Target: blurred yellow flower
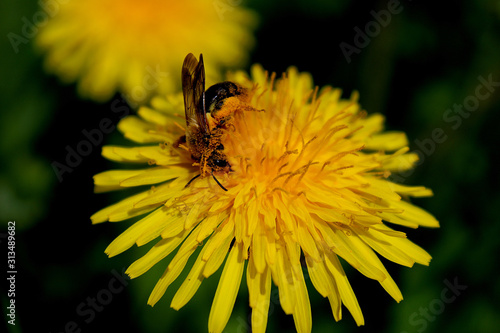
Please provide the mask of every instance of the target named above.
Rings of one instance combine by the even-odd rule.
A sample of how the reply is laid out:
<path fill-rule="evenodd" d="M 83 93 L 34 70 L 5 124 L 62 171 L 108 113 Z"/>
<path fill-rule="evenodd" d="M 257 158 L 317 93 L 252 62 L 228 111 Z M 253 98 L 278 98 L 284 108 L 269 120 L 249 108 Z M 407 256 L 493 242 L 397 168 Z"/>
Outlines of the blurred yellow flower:
<path fill-rule="evenodd" d="M 221 332 L 229 320 L 245 269 L 250 303 L 252 332 L 265 332 L 270 301 L 271 281 L 278 287 L 281 305 L 285 313 L 292 315 L 298 332 L 311 332 L 312 318 L 304 269 L 318 293 L 329 299 L 335 320 L 342 319 L 342 303 L 349 310 L 358 325 L 364 325 L 362 312 L 342 266 L 339 256 L 368 278 L 376 280 L 398 303 L 403 296 L 377 255 L 410 268 L 415 263 L 428 265 L 432 257 L 428 253 L 407 239 L 405 233 L 392 229 L 385 222 L 404 227 L 438 227 L 439 223 L 432 215 L 410 203 L 407 197 L 423 197 L 433 195 L 430 189 L 396 184 L 386 178 L 394 171 L 404 171 L 413 167 L 418 156 L 408 152 L 406 135 L 400 132 L 382 132 L 384 119 L 380 114 L 367 115 L 359 107 L 356 93 L 348 100 L 340 99 L 341 91 L 330 87 L 315 90 L 310 75 L 291 68 L 279 79 L 254 65 L 251 78 L 241 71 L 228 78 L 252 90 L 251 105 L 258 111 L 237 111 L 221 140 L 232 171 L 217 177 L 227 191 L 218 186 L 212 177 L 199 177 L 190 182 L 200 171 L 186 151 L 173 145 L 184 133 L 180 125 L 185 123 L 182 95 L 152 99 L 152 108 L 142 107 L 136 116 L 125 117 L 118 126 L 126 138 L 144 145 L 136 147 L 105 146 L 102 155 L 116 162 L 150 164 L 144 169 L 104 171 L 94 177 L 97 192 L 147 185 L 152 187 L 93 214 L 91 222 L 120 221 L 148 213 L 110 244 L 105 253 L 113 257 L 134 245 L 141 246 L 151 241 L 157 242 L 149 252 L 130 266 L 127 271 L 131 278 L 138 277 L 177 249 L 147 302 L 153 306 L 183 270 L 190 256 L 200 247 L 194 265 L 172 300 L 171 307 L 178 310 L 191 299 L 204 279 L 209 277 L 225 263 L 209 316 L 208 327 L 210 332 Z"/>
<path fill-rule="evenodd" d="M 233 6 L 231 1 L 188 0 L 184 1 L 164 0 L 146 0 L 142 1 L 122 0 L 90 0 L 82 1 L 72 0 L 60 4 L 58 11 L 37 36 L 36 43 L 39 49 L 46 54 L 45 61 L 46 69 L 56 74 L 65 82 L 78 82 L 78 90 L 81 95 L 99 101 L 105 101 L 111 98 L 115 92 L 121 92 L 131 104 L 145 103 L 151 95 L 162 94 L 179 89 L 178 73 L 185 55 L 189 52 L 203 52 L 210 61 L 207 71 L 207 76 L 217 78 L 223 67 L 240 66 L 248 60 L 248 52 L 253 45 L 254 41 L 251 31 L 256 25 L 256 15 L 240 6 Z"/>

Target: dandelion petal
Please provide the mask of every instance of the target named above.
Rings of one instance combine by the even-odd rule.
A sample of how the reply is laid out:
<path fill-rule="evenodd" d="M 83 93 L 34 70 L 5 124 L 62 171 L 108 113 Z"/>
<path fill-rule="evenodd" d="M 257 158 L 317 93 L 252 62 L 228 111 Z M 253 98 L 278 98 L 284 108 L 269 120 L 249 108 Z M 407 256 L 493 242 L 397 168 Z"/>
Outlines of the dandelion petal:
<path fill-rule="evenodd" d="M 209 316 L 208 328 L 210 333 L 217 333 L 222 332 L 228 321 L 234 305 L 242 277 L 244 266 L 244 262 L 242 250 L 242 244 L 235 244 L 229 254 L 220 279 Z"/>

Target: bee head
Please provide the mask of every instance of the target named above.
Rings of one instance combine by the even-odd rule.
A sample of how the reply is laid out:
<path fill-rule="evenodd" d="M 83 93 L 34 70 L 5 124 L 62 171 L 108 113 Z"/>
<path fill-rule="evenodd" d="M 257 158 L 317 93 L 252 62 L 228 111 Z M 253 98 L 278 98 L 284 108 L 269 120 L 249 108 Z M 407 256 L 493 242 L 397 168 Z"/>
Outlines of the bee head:
<path fill-rule="evenodd" d="M 224 100 L 230 97 L 240 95 L 241 91 L 239 87 L 234 83 L 229 81 L 225 81 L 211 86 L 205 92 L 205 98 L 206 112 L 209 113 L 220 109 L 224 105 Z"/>
<path fill-rule="evenodd" d="M 213 158 L 212 161 L 213 165 L 220 168 L 224 168 L 230 165 L 229 164 L 225 159 L 219 159 Z"/>

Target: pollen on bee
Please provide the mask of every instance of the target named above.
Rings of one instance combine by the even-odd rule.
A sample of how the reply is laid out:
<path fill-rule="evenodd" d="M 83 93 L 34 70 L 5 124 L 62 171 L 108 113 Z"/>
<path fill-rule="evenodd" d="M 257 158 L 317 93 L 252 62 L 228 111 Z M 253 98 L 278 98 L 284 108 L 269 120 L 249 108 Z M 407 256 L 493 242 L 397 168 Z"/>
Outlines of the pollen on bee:
<path fill-rule="evenodd" d="M 224 107 L 220 109 L 217 113 L 217 118 L 221 119 L 230 115 L 236 110 L 240 108 L 242 103 L 240 101 L 237 97 L 232 96 L 225 99 L 224 103 Z"/>

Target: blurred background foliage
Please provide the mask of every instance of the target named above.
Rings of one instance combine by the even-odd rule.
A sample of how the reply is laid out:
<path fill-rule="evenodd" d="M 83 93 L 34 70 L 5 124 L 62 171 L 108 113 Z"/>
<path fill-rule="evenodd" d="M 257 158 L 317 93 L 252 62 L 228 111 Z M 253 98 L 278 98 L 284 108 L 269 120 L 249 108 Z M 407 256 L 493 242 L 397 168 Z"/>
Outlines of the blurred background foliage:
<path fill-rule="evenodd" d="M 250 60 L 263 64 L 266 69 L 280 73 L 291 65 L 312 73 L 316 84 L 342 87 L 347 98 L 354 89 L 360 91 L 360 103 L 369 113 L 380 112 L 386 116 L 388 130 L 406 130 L 413 151 L 420 151 L 422 158 L 416 171 L 399 178 L 406 184 L 427 186 L 434 190 L 435 197 L 416 200 L 417 204 L 434 214 L 442 224 L 440 229 L 405 230 L 409 238 L 429 251 L 434 258 L 429 267 L 416 266 L 410 269 L 384 261 L 406 298 L 398 305 L 378 285 L 350 268 L 348 274 L 365 316 L 366 326 L 358 328 L 345 308 L 343 321 L 335 324 L 328 302 L 310 287 L 313 316 L 313 332 L 500 332 L 500 284 L 498 263 L 500 224 L 498 213 L 500 202 L 498 163 L 499 159 L 500 89 L 493 84 L 491 94 L 469 113 L 460 117 L 461 123 L 446 120 L 446 112 L 475 94 L 481 78 L 500 83 L 500 2 L 496 0 L 462 1 L 437 4 L 410 0 L 399 2 L 400 12 L 348 60 L 339 45 L 343 42 L 355 47 L 356 27 L 363 31 L 368 23 L 374 21 L 373 11 L 386 10 L 392 1 L 273 1 L 257 0 L 243 4 L 232 0 L 231 5 L 247 5 L 260 15 L 260 24 L 256 33 L 257 43 Z M 64 332 L 68 322 L 74 321 L 82 332 L 166 332 L 171 331 L 206 332 L 209 309 L 219 279 L 217 274 L 205 281 L 193 300 L 178 312 L 168 308 L 173 295 L 180 283 L 174 284 L 154 309 L 146 305 L 149 294 L 165 266 L 158 265 L 143 276 L 131 282 L 87 322 L 91 314 L 81 315 L 76 310 L 104 290 L 113 278 L 148 249 L 136 248 L 112 259 L 105 257 L 104 249 L 130 222 L 92 226 L 89 219 L 91 214 L 128 193 L 93 194 L 92 175 L 116 166 L 99 156 L 102 143 L 126 144 L 117 131 L 104 136 L 103 142 L 59 181 L 51 166 L 52 161 L 64 162 L 67 146 L 74 147 L 83 139 L 82 131 L 97 128 L 102 118 L 110 118 L 115 125 L 120 117 L 111 111 L 111 103 L 98 104 L 80 99 L 73 85 L 63 85 L 54 77 L 44 73 L 41 56 L 34 51 L 31 37 L 14 49 L 6 35 L 11 32 L 21 35 L 22 17 L 30 18 L 39 10 L 35 1 L 1 1 L 0 108 L 0 221 L 3 233 L 9 219 L 17 222 L 16 249 L 18 271 L 16 288 L 17 326 L 7 328 L 13 332 Z M 245 332 L 249 313 L 246 286 L 243 282 L 236 306 L 227 327 L 226 332 Z M 278 304 L 272 303 L 268 331 L 294 332 L 293 318 L 285 315 Z M 453 282 L 467 286 L 453 301 L 446 303 L 442 292 Z M 432 141 L 435 128 L 442 128 L 446 140 Z M 2 307 L 8 301 L 2 292 Z"/>

